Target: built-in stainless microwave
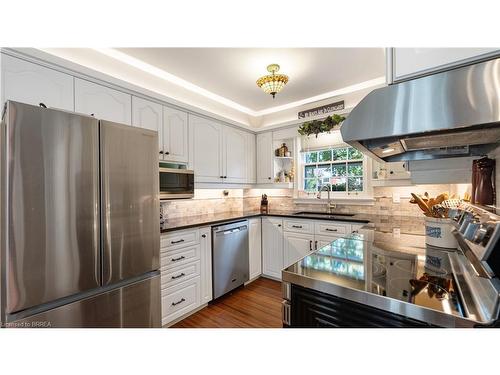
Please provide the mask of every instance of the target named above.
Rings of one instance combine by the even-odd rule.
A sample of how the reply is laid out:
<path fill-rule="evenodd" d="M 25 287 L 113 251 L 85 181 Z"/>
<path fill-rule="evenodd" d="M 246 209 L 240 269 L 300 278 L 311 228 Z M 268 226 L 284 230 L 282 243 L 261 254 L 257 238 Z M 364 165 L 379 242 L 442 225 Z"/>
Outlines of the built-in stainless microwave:
<path fill-rule="evenodd" d="M 160 199 L 164 200 L 168 199 L 189 198 L 194 198 L 194 173 L 192 170 L 176 168 L 164 167 L 160 165 L 159 172 L 159 183 Z"/>

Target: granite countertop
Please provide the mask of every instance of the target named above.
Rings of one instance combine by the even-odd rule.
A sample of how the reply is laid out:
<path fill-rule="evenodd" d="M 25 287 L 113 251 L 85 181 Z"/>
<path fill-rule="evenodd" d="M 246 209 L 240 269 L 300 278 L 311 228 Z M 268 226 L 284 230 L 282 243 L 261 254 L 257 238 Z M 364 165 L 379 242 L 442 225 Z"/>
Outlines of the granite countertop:
<path fill-rule="evenodd" d="M 259 210 L 253 210 L 251 211 L 243 211 L 187 216 L 179 218 L 166 219 L 161 225 L 161 233 L 200 226 L 209 225 L 230 221 L 262 216 L 270 216 L 285 217 L 299 219 L 327 220 L 360 223 L 366 223 L 374 230 L 382 235 L 393 236 L 393 228 L 399 228 L 401 234 L 418 235 L 424 235 L 424 218 L 418 217 L 396 216 L 381 215 L 358 213 L 351 216 L 336 216 L 335 212 L 329 217 L 322 217 L 312 214 L 311 216 L 303 215 L 297 216 L 297 210 L 292 211 L 272 210 L 267 214 L 261 214 Z"/>

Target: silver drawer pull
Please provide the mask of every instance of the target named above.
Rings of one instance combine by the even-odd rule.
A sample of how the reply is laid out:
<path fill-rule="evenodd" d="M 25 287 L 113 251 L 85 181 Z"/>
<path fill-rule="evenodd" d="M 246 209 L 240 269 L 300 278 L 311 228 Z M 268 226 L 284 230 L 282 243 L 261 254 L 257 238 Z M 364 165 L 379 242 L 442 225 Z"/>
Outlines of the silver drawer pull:
<path fill-rule="evenodd" d="M 171 279 L 174 280 L 182 277 L 185 276 L 185 273 L 181 273 L 181 274 L 175 276 L 171 276 Z"/>
<path fill-rule="evenodd" d="M 171 241 L 171 244 L 176 244 L 184 242 L 184 239 L 181 239 L 177 241 Z"/>
<path fill-rule="evenodd" d="M 186 258 L 184 257 L 186 256 L 181 256 L 177 258 L 172 258 L 171 261 L 174 262 L 179 261 Z"/>
<path fill-rule="evenodd" d="M 303 228 L 302 225 L 292 225 L 293 229 L 294 228 L 302 229 Z"/>
<path fill-rule="evenodd" d="M 335 229 L 327 228 L 324 230 L 332 232 L 336 232 L 339 230 Z"/>
<path fill-rule="evenodd" d="M 186 301 L 185 300 L 184 298 L 180 298 L 182 299 L 177 302 L 172 302 L 171 305 L 174 306 L 178 305 Z"/>

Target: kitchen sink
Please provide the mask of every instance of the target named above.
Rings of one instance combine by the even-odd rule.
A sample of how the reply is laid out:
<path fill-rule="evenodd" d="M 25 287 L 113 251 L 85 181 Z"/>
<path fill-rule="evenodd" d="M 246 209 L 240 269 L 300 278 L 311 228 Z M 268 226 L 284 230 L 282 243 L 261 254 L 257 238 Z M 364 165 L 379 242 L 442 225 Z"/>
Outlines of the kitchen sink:
<path fill-rule="evenodd" d="M 331 212 L 333 213 L 323 212 L 303 211 L 293 214 L 295 215 L 302 216 L 327 216 L 329 217 L 334 216 L 338 217 L 342 216 L 347 217 L 353 217 L 354 215 L 355 214 L 339 213 Z"/>

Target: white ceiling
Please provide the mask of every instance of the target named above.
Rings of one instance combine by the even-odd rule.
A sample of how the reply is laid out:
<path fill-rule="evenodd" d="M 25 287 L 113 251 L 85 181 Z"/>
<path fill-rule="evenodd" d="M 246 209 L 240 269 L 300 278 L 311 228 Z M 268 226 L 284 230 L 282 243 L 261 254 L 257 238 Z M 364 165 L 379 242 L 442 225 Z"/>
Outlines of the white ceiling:
<path fill-rule="evenodd" d="M 212 93 L 228 99 L 256 112 L 306 99 L 384 76 L 385 72 L 384 48 L 212 48 L 118 48 L 119 51 L 169 73 Z M 267 74 L 266 65 L 277 62 L 281 67 L 280 72 L 289 76 L 289 82 L 281 92 L 274 99 L 257 87 L 256 80 L 261 76 Z"/>
<path fill-rule="evenodd" d="M 139 91 L 175 105 L 246 127 L 256 128 L 274 126 L 297 121 L 297 112 L 343 99 L 347 109 L 352 108 L 373 89 L 385 85 L 385 58 L 384 48 L 148 48 L 45 48 L 26 51 L 41 59 L 120 85 L 132 84 L 130 89 Z M 266 66 L 272 63 L 281 64 L 281 72 L 289 76 L 289 83 L 274 99 L 257 87 L 256 80 L 267 73 Z"/>

